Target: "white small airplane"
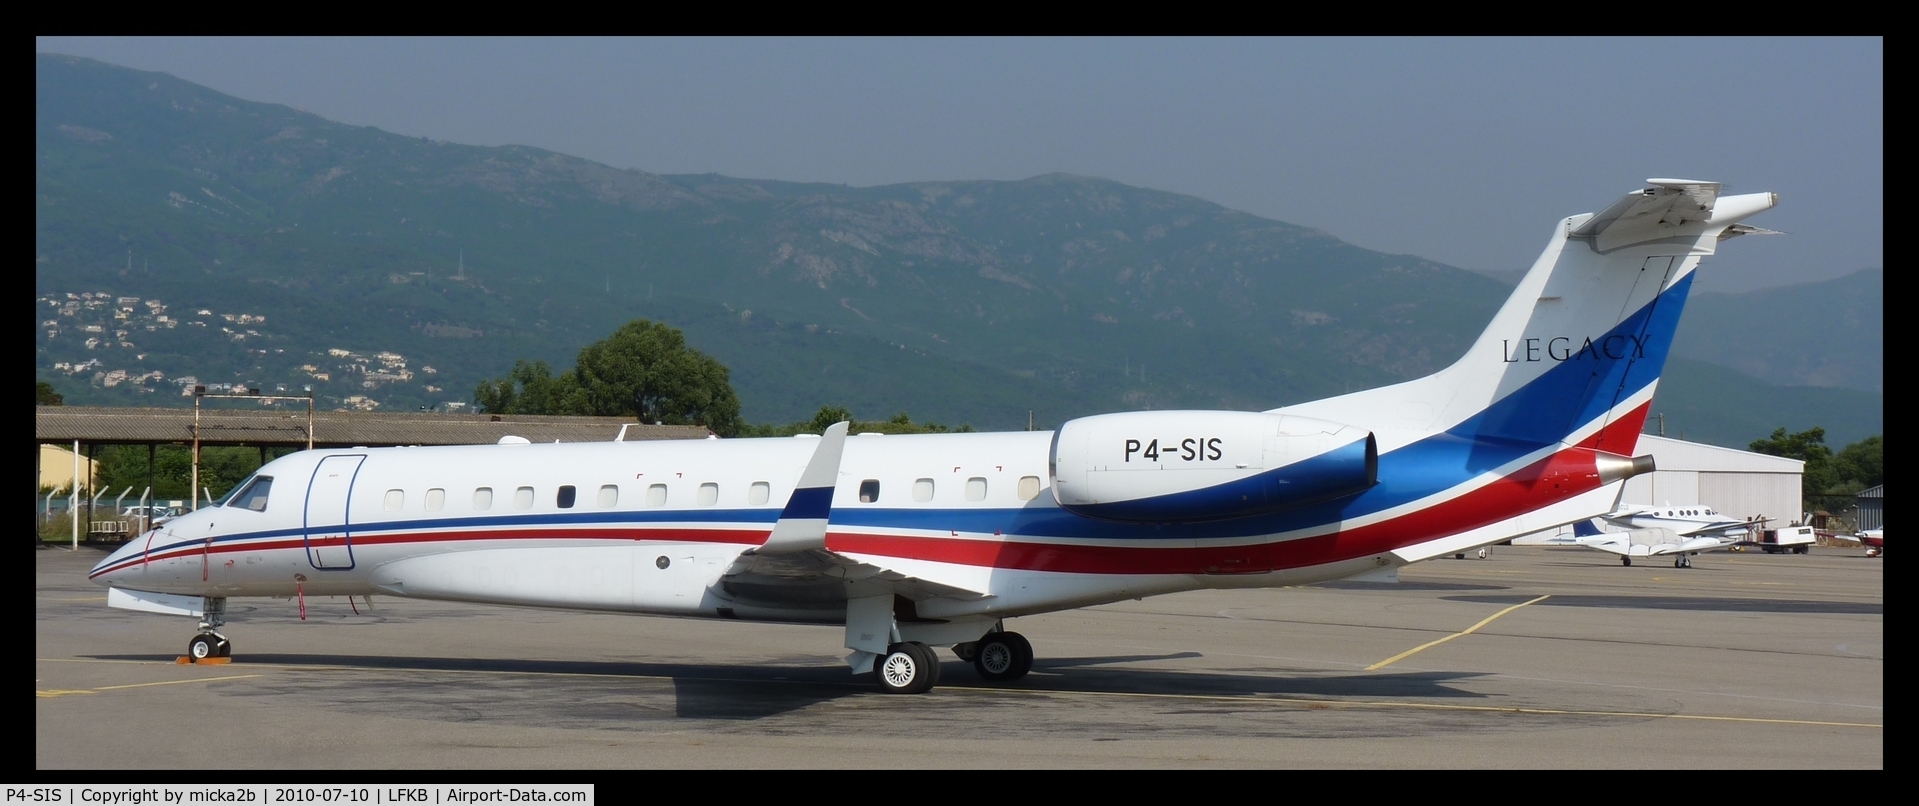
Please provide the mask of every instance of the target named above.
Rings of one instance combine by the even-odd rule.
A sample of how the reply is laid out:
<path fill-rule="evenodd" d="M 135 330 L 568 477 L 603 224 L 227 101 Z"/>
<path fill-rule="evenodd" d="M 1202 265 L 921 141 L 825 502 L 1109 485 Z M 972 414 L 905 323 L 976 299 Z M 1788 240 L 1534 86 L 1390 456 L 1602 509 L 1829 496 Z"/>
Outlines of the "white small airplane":
<path fill-rule="evenodd" d="M 1745 521 L 1726 517 L 1703 505 L 1661 506 L 1616 504 L 1614 510 L 1596 518 L 1576 523 L 1573 537 L 1560 541 L 1620 555 L 1623 565 L 1631 566 L 1633 558 L 1673 555 L 1675 568 L 1692 567 L 1691 557 L 1700 552 L 1733 545 L 1746 540 L 1754 529 L 1763 527 L 1763 521 Z M 1601 521 L 1620 530 L 1608 532 L 1599 528 L 1593 521 Z"/>
<path fill-rule="evenodd" d="M 847 436 L 843 422 L 815 438 L 583 443 L 311 450 L 270 461 L 216 505 L 177 517 L 105 558 L 90 574 L 117 607 L 200 617 L 190 659 L 232 652 L 222 632 L 227 598 L 379 595 L 642 614 L 843 625 L 848 665 L 894 693 L 927 691 L 941 673 L 933 647 L 949 647 L 987 680 L 1018 680 L 1032 667 L 1033 650 L 1005 619 L 1195 589 L 1285 587 L 1359 576 L 1392 577 L 1401 566 L 1594 517 L 1610 509 L 1616 483 L 1653 469 L 1651 457 L 1632 455 L 1698 262 L 1728 237 L 1761 230 L 1737 223 L 1776 204 L 1774 193 L 1721 196 L 1718 183 L 1657 178 L 1602 211 L 1558 220 L 1544 252 L 1472 347 L 1454 365 L 1423 379 L 1267 411 L 1145 411 L 1081 417 L 1052 432 Z"/>

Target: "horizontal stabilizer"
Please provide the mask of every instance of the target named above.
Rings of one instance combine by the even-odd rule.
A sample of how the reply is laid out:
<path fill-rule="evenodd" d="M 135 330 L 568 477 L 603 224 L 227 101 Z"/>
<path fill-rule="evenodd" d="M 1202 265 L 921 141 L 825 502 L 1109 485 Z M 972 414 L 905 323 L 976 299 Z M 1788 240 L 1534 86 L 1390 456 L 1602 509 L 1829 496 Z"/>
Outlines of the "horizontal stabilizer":
<path fill-rule="evenodd" d="M 1678 179 L 1650 179 L 1646 188 L 1628 195 L 1573 228 L 1567 235 L 1572 238 L 1589 239 L 1594 250 L 1604 254 L 1625 247 L 1673 237 L 1684 237 L 1701 233 L 1716 220 L 1728 230 L 1738 219 L 1775 205 L 1776 197 L 1772 194 L 1751 194 L 1726 198 L 1731 204 L 1721 205 L 1721 183 Z M 1758 231 L 1755 227 L 1731 235 Z"/>

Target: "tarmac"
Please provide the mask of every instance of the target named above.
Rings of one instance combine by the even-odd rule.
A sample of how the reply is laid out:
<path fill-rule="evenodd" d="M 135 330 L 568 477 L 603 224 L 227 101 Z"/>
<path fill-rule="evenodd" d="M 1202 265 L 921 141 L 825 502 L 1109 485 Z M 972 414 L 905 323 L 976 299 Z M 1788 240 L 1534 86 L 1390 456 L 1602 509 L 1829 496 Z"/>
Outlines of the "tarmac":
<path fill-rule="evenodd" d="M 1884 769 L 1883 561 L 1855 548 L 1816 548 L 1808 555 L 1708 552 L 1687 570 L 1647 561 L 1623 568 L 1613 555 L 1576 548 L 1496 547 L 1486 559 L 1439 559 L 1403 568 L 1400 583 L 1337 583 L 1292 589 L 1191 592 L 1008 621 L 1035 646 L 1033 673 L 1014 684 L 989 684 L 945 649 L 940 685 L 925 695 L 889 695 L 844 667 L 841 629 L 520 609 L 375 597 L 372 610 L 337 599 L 282 600 L 231 599 L 225 633 L 235 645 L 231 664 L 176 664 L 194 632 L 192 619 L 110 609 L 86 574 L 102 550 L 36 549 L 36 768 L 44 770 L 228 770 L 305 769 L 331 785 L 364 783 L 351 770 L 465 770 L 455 780 L 509 783 L 594 781 L 565 771 L 612 768 L 962 768 L 1277 768 Z M 637 784 L 600 784 L 601 796 Z"/>

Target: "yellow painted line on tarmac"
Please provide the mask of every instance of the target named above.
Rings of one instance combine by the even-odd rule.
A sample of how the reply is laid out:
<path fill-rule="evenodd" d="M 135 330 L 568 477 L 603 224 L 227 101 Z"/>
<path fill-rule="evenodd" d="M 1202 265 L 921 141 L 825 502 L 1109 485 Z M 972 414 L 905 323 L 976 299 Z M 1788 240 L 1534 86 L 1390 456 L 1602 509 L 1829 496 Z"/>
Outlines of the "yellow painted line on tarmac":
<path fill-rule="evenodd" d="M 152 682 L 96 687 L 92 689 L 63 690 L 59 689 L 36 690 L 36 698 L 51 698 L 79 694 L 94 694 L 100 692 L 136 688 L 193 683 L 202 683 L 251 678 L 262 676 L 256 674 Z"/>
<path fill-rule="evenodd" d="M 1495 620 L 1519 608 L 1542 601 L 1550 597 L 1550 595 L 1543 595 L 1532 600 L 1511 606 L 1484 619 L 1466 630 L 1437 639 L 1367 667 L 1365 671 L 1374 671 L 1411 656 L 1432 647 L 1475 632 Z"/>
<path fill-rule="evenodd" d="M 1552 716 L 1608 717 L 1638 719 L 1663 719 L 1833 727 L 1883 729 L 1883 724 L 1791 719 L 1620 711 L 1611 711 L 1423 703 L 1313 699 L 1266 696 L 1205 695 L 1127 692 L 1082 692 L 1051 690 L 989 688 L 968 686 L 946 686 L 937 690 L 960 690 L 985 693 L 1110 697 L 1155 698 L 1244 703 L 1266 703 L 1318 710 L 1359 708 L 1414 709 Z"/>

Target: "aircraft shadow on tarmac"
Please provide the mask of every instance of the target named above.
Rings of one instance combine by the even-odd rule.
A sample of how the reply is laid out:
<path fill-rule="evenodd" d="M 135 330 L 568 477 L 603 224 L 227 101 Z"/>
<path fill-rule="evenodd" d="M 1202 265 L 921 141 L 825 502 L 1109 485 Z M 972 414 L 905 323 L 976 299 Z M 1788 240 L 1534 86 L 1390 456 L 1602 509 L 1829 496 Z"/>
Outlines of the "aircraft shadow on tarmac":
<path fill-rule="evenodd" d="M 245 693 L 320 697 L 335 705 L 348 705 L 347 700 L 416 702 L 461 691 L 480 698 L 470 703 L 445 702 L 421 712 L 448 711 L 453 721 L 469 721 L 457 715 L 478 710 L 514 709 L 507 701 L 522 700 L 529 707 L 552 708 L 554 698 L 605 702 L 609 683 L 620 694 L 638 698 L 667 696 L 664 686 L 635 685 L 642 680 L 671 684 L 671 703 L 661 703 L 659 716 L 692 719 L 757 720 L 848 697 L 877 696 L 915 709 L 947 702 L 938 696 L 942 689 L 1003 690 L 1009 695 L 1093 693 L 1237 698 L 1254 697 L 1330 699 L 1433 698 L 1478 698 L 1484 695 L 1451 687 L 1450 682 L 1481 676 L 1473 672 L 1365 673 L 1288 673 L 1268 667 L 1196 671 L 1115 667 L 1119 664 L 1202 658 L 1199 652 L 1156 655 L 1061 657 L 1036 660 L 1032 674 L 1016 683 L 994 684 L 978 680 L 970 664 L 950 658 L 942 663 L 941 683 L 931 698 L 882 696 L 871 675 L 852 676 L 839 664 L 771 666 L 260 653 L 237 658 L 232 670 L 255 664 L 314 671 L 356 669 L 372 673 L 438 672 L 478 674 L 451 687 L 439 678 L 403 674 L 383 680 L 337 678 L 288 684 L 263 684 L 266 689 Z M 173 658 L 145 655 L 98 655 L 103 660 L 167 661 Z"/>
<path fill-rule="evenodd" d="M 1554 595 L 1533 606 L 1542 607 L 1619 608 L 1694 611 L 1774 613 L 1883 615 L 1883 603 L 1814 601 L 1800 600 L 1697 597 L 1649 596 Z M 1528 595 L 1443 597 L 1447 600 L 1489 604 L 1517 604 L 1535 598 Z"/>

